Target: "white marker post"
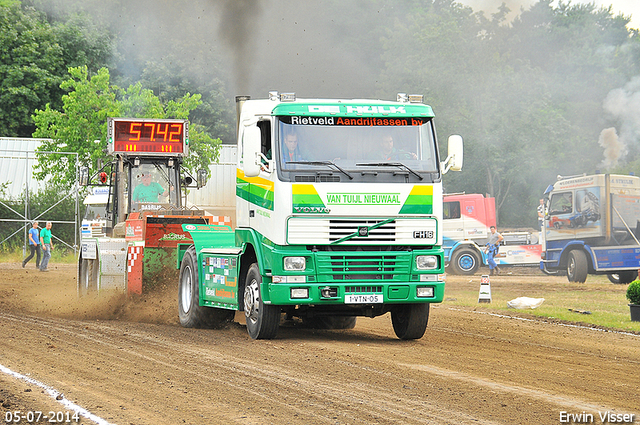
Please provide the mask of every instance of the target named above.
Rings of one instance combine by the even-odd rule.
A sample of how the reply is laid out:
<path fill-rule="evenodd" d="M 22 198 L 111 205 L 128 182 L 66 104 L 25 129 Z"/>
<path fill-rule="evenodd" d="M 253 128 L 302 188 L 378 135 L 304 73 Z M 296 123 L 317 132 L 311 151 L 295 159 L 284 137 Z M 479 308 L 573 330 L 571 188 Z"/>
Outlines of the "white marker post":
<path fill-rule="evenodd" d="M 491 297 L 490 276 L 488 275 L 481 275 L 481 281 L 479 293 L 478 303 L 491 303 Z"/>

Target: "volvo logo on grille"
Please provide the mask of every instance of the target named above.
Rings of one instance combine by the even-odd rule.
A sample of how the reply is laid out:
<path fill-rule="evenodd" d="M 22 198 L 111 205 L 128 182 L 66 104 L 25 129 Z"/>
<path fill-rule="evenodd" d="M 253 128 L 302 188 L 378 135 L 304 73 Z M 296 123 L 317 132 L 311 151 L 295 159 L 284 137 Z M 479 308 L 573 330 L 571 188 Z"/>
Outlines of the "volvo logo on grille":
<path fill-rule="evenodd" d="M 414 231 L 413 234 L 413 238 L 420 239 L 424 239 L 422 238 L 429 239 L 430 239 L 434 237 L 434 233 L 433 231 L 429 231 L 423 230 L 421 231 Z"/>
<path fill-rule="evenodd" d="M 358 227 L 358 235 L 361 237 L 367 237 L 369 233 L 369 231 L 368 227 L 362 226 L 363 227 Z"/>
<path fill-rule="evenodd" d="M 304 207 L 294 206 L 293 208 L 295 213 L 324 213 L 328 214 L 331 210 L 329 208 L 325 207 Z"/>

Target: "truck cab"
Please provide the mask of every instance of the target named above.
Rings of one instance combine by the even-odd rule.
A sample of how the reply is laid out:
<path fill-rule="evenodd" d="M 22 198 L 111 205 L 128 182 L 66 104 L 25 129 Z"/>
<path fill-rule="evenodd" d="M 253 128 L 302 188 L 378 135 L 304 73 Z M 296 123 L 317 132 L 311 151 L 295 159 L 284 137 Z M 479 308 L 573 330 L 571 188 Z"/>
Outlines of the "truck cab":
<path fill-rule="evenodd" d="M 551 273 L 566 271 L 569 281 L 584 282 L 589 274 L 599 274 L 616 275 L 616 280 L 620 283 L 628 283 L 635 278 L 640 266 L 640 179 L 635 176 L 629 176 L 609 174 L 597 174 L 560 178 L 555 184 L 549 186 L 545 192 L 546 202 L 543 236 L 543 256 L 540 266 L 544 272 Z"/>
<path fill-rule="evenodd" d="M 183 326 L 197 326 L 211 317 L 211 310 L 244 311 L 250 336 L 257 339 L 275 337 L 281 313 L 290 318 L 298 318 L 312 326 L 353 327 L 357 316 L 375 317 L 390 312 L 397 336 L 403 339 L 420 338 L 426 330 L 430 303 L 441 302 L 444 294 L 444 264 L 442 248 L 442 176 L 448 169 L 459 170 L 462 165 L 462 138 L 454 135 L 449 138 L 449 156 L 442 163 L 437 143 L 433 111 L 417 97 L 400 97 L 399 101 L 322 99 L 299 99 L 291 94 L 271 93 L 268 99 L 251 100 L 245 97 L 238 97 L 238 154 L 236 172 L 236 230 L 207 226 L 191 226 L 188 230 L 195 244 L 181 246 L 180 292 L 180 320 Z"/>

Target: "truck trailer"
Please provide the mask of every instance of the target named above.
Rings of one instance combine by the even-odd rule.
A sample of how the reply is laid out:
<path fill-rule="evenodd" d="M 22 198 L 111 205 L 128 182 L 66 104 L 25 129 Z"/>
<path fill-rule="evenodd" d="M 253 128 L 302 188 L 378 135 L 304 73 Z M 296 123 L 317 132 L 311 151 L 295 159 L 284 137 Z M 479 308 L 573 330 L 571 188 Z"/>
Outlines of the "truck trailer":
<path fill-rule="evenodd" d="M 232 318 L 236 310 L 244 312 L 249 335 L 254 339 L 267 339 L 276 337 L 281 318 L 298 319 L 313 327 L 346 329 L 354 327 L 357 316 L 373 317 L 390 313 L 395 334 L 402 339 L 422 338 L 427 326 L 430 304 L 443 301 L 445 280 L 442 241 L 442 175 L 449 170 L 460 170 L 462 165 L 462 137 L 449 136 L 447 160 L 440 162 L 432 109 L 418 96 L 399 95 L 397 101 L 298 99 L 292 94 L 272 92 L 268 99 L 237 98 L 238 124 L 236 177 L 235 181 L 236 211 L 235 230 L 228 226 L 186 223 L 181 226 L 194 242 L 178 244 L 180 323 L 186 327 L 210 326 Z"/>
<path fill-rule="evenodd" d="M 612 282 L 621 283 L 629 283 L 637 277 L 640 262 L 640 178 L 629 175 L 597 174 L 564 178 L 560 177 L 556 183 L 549 186 L 545 192 L 546 201 L 543 237 L 542 241 L 543 249 L 540 267 L 546 273 L 566 272 L 569 282 L 584 282 L 589 274 L 607 274 Z"/>

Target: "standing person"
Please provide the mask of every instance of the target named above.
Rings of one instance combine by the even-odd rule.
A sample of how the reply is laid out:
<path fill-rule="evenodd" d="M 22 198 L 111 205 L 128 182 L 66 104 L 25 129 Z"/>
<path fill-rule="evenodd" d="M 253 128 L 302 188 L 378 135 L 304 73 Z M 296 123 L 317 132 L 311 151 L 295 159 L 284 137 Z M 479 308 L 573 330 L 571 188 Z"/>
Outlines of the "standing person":
<path fill-rule="evenodd" d="M 29 261 L 33 258 L 34 254 L 37 254 L 36 261 L 36 268 L 39 268 L 40 264 L 41 255 L 40 246 L 40 240 L 39 235 L 38 222 L 34 220 L 32 227 L 29 231 L 29 241 L 30 255 L 22 261 L 22 267 L 24 268 Z"/>
<path fill-rule="evenodd" d="M 498 252 L 500 243 L 504 239 L 501 234 L 497 232 L 495 226 L 490 226 L 491 235 L 486 246 L 487 260 L 489 267 L 490 271 L 490 275 L 494 275 L 494 269 L 496 274 L 500 274 L 500 270 L 496 263 L 494 259 Z"/>
<path fill-rule="evenodd" d="M 539 229 L 542 229 L 544 225 L 544 200 L 540 198 L 540 203 L 538 207 L 537 206 L 538 221 L 538 225 Z"/>
<path fill-rule="evenodd" d="M 43 258 L 40 267 L 40 272 L 48 272 L 48 263 L 51 256 L 51 250 L 53 249 L 51 228 L 53 223 L 47 222 L 45 228 L 40 231 L 40 240 L 43 251 Z"/>

